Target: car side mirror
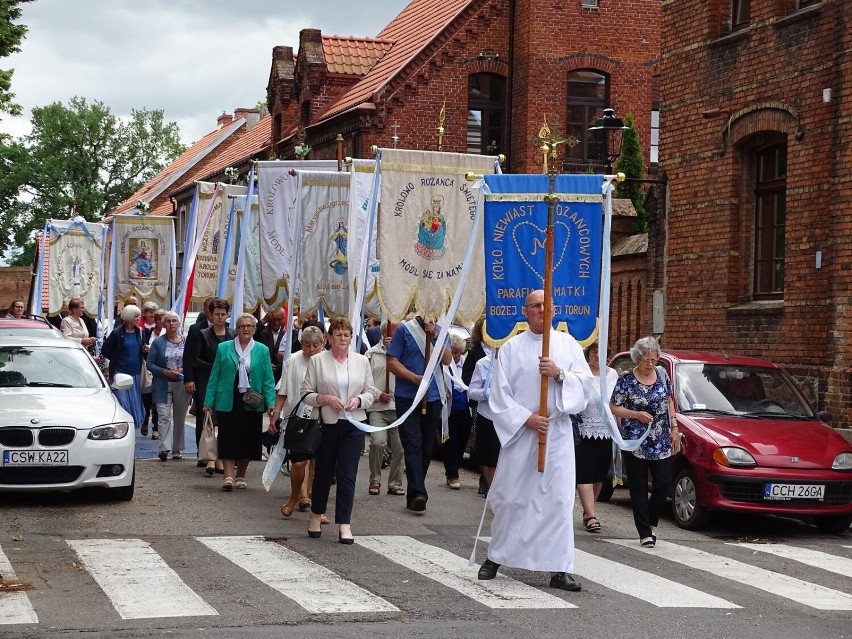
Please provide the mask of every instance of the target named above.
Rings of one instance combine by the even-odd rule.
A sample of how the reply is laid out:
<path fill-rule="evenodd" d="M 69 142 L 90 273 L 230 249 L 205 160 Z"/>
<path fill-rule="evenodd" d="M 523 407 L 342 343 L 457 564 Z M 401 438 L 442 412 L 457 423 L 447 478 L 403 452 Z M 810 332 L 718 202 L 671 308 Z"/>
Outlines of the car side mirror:
<path fill-rule="evenodd" d="M 123 391 L 131 389 L 133 386 L 134 381 L 132 376 L 125 374 L 121 373 L 117 373 L 114 377 L 113 382 L 111 386 L 112 389 L 118 391 Z"/>
<path fill-rule="evenodd" d="M 817 413 L 817 417 L 822 421 L 828 424 L 832 422 L 832 416 L 830 412 L 826 411 L 820 411 Z"/>

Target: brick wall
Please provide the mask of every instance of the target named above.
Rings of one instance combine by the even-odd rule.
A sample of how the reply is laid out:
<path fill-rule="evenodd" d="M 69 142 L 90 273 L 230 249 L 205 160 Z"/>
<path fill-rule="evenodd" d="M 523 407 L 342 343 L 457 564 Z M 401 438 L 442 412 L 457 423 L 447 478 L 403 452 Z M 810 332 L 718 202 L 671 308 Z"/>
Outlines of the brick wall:
<path fill-rule="evenodd" d="M 833 412 L 835 426 L 852 424 L 849 355 L 852 248 L 848 242 L 852 221 L 848 213 L 852 199 L 852 156 L 848 148 L 852 126 L 848 106 L 852 93 L 852 62 L 848 53 L 852 44 L 852 2 L 829 0 L 797 12 L 791 0 L 752 0 L 749 28 L 730 33 L 728 0 L 681 0 L 663 3 L 661 72 L 662 86 L 660 160 L 670 179 L 670 208 L 668 213 L 666 345 L 674 347 L 720 350 L 768 358 L 786 366 L 794 374 L 816 386 L 817 404 Z M 780 139 L 787 142 L 786 220 L 783 300 L 759 301 L 753 299 L 754 208 L 753 149 Z M 831 100 L 823 102 L 823 89 L 831 89 Z M 822 268 L 816 268 L 817 250 L 822 252 Z"/>
<path fill-rule="evenodd" d="M 25 303 L 27 302 L 32 280 L 32 267 L 0 267 L 0 315 L 4 315 L 12 302 L 16 299 L 23 299 Z"/>

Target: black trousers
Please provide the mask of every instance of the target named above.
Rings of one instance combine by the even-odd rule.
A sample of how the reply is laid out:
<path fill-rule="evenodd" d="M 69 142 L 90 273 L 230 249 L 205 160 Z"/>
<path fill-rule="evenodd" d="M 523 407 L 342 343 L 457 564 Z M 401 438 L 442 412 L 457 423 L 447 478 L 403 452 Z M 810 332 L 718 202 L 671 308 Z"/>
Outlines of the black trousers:
<path fill-rule="evenodd" d="M 442 444 L 442 452 L 446 478 L 450 480 L 459 478 L 459 470 L 471 431 L 472 421 L 469 410 L 466 406 L 464 409 L 452 410 L 449 415 L 448 426 L 448 440 Z"/>
<path fill-rule="evenodd" d="M 145 412 L 143 423 L 147 426 L 149 419 L 153 424 L 153 430 L 158 431 L 158 414 L 156 409 L 151 410 L 153 405 L 152 398 L 152 393 L 143 393 L 141 396 L 143 405 Z"/>
<path fill-rule="evenodd" d="M 437 430 L 441 420 L 441 409 L 442 405 L 440 401 L 427 402 L 427 415 L 421 415 L 421 410 L 418 406 L 399 427 L 399 433 L 404 452 L 407 485 L 406 496 L 409 503 L 418 496 L 428 497 L 425 483 L 425 479 L 431 459 L 431 455 L 436 441 Z M 412 399 L 399 396 L 395 396 L 395 404 L 398 417 L 403 415 L 413 403 Z"/>
<path fill-rule="evenodd" d="M 648 460 L 635 457 L 632 453 L 625 453 L 624 458 L 635 525 L 640 538 L 652 536 L 651 526 L 656 527 L 665 506 L 668 493 L 671 482 L 671 458 L 659 460 Z M 648 474 L 650 470 L 652 481 L 650 500 L 648 493 Z"/>
<path fill-rule="evenodd" d="M 350 524 L 353 507 L 359 458 L 364 449 L 364 433 L 345 419 L 331 424 L 323 424 L 323 429 L 320 447 L 315 456 L 315 472 L 312 488 L 312 502 L 311 511 L 315 514 L 325 514 L 332 480 L 336 477 L 335 524 Z"/>

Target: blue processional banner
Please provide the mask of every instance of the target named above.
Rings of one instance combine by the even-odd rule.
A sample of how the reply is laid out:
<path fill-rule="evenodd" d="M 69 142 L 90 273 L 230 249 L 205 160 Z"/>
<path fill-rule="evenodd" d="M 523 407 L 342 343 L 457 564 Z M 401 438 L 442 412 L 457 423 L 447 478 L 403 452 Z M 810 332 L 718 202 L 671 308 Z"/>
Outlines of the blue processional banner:
<path fill-rule="evenodd" d="M 544 288 L 545 246 L 549 208 L 544 200 L 549 188 L 548 175 L 526 175 L 498 174 L 483 176 L 487 187 L 485 199 L 484 237 L 486 306 L 485 341 L 493 346 L 499 346 L 527 325 L 523 310 L 525 297 L 533 290 Z M 560 201 L 555 206 L 553 277 L 553 299 L 556 329 L 568 332 L 584 346 L 597 336 L 601 270 L 603 200 L 602 194 L 603 175 L 562 175 L 556 178 L 555 191 Z"/>

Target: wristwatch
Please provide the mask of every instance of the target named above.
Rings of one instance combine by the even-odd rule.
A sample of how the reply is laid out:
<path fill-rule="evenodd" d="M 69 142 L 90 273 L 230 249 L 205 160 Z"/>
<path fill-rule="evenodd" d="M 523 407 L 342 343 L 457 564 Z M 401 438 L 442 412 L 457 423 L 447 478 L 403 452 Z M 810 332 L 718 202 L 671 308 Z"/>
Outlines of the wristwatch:
<path fill-rule="evenodd" d="M 560 368 L 558 372 L 558 374 L 556 378 L 558 382 L 563 382 L 565 378 L 565 372 L 564 370 Z"/>

